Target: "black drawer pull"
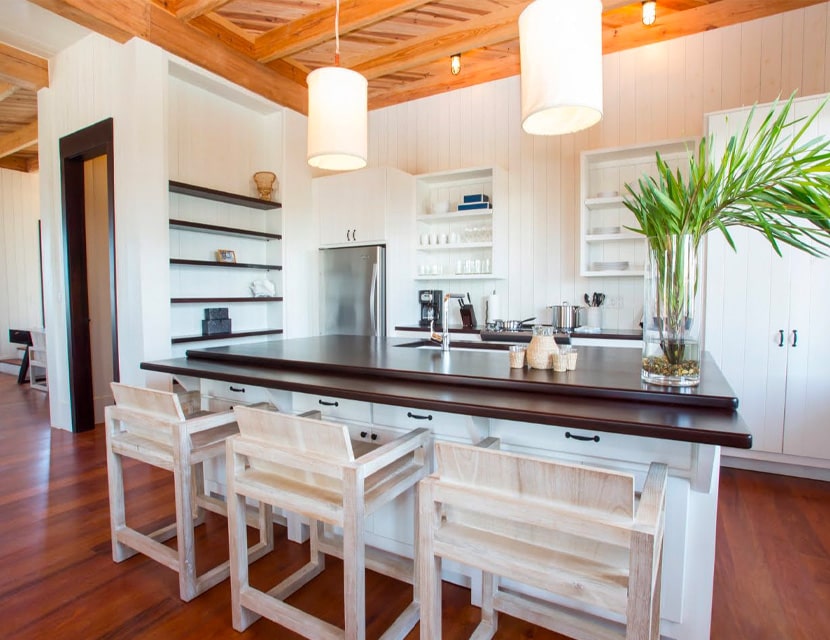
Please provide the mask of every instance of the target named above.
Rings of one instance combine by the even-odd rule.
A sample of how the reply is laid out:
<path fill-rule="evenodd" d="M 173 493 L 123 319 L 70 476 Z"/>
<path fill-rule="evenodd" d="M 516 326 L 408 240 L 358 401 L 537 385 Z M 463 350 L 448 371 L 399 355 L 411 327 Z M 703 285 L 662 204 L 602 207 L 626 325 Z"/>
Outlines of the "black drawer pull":
<path fill-rule="evenodd" d="M 339 403 L 337 401 L 331 402 L 320 400 L 318 400 L 318 403 L 323 406 L 331 406 L 338 407 Z"/>
<path fill-rule="evenodd" d="M 575 439 L 575 440 L 589 442 L 587 441 L 599 442 L 601 438 L 597 435 L 593 436 L 583 436 L 571 434 L 570 432 L 566 432 L 565 437 Z"/>
<path fill-rule="evenodd" d="M 229 390 L 233 392 L 241 393 L 245 393 L 245 388 L 239 387 L 235 387 L 231 385 L 229 385 Z"/>
<path fill-rule="evenodd" d="M 374 441 L 377 440 L 378 436 L 378 434 L 374 433 L 369 437 Z"/>
<path fill-rule="evenodd" d="M 778 347 L 783 347 L 784 345 L 784 331 L 783 329 L 779 329 L 779 340 Z"/>
<path fill-rule="evenodd" d="M 434 417 L 430 414 L 426 415 L 422 415 L 411 413 L 413 412 L 408 412 L 407 417 L 418 420 L 427 420 L 431 421 Z"/>
<path fill-rule="evenodd" d="M 793 338 L 792 347 L 797 347 L 798 337 L 798 332 L 797 330 L 793 330 Z"/>
<path fill-rule="evenodd" d="M 366 438 L 368 434 L 368 432 L 367 431 L 364 431 L 360 432 L 360 437 L 362 438 Z"/>

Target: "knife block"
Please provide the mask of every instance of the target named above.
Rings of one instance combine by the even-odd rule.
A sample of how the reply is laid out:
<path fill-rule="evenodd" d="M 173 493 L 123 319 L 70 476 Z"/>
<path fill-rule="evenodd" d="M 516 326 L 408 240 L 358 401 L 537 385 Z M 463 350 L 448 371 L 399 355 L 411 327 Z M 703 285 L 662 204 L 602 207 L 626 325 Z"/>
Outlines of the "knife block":
<path fill-rule="evenodd" d="M 476 326 L 476 322 L 475 313 L 472 304 L 462 304 L 461 307 L 460 312 L 462 323 L 463 328 L 467 329 L 471 329 Z"/>

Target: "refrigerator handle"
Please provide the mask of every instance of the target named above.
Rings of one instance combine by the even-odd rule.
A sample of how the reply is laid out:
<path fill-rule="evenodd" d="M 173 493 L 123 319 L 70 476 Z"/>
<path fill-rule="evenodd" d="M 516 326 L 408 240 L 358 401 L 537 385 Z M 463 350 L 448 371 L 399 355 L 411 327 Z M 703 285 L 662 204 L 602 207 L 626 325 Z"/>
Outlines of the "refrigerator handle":
<path fill-rule="evenodd" d="M 374 263 L 372 269 L 372 275 L 370 289 L 370 313 L 373 332 L 375 336 L 379 336 L 377 322 L 377 312 L 378 302 L 377 295 L 378 273 L 378 264 Z"/>

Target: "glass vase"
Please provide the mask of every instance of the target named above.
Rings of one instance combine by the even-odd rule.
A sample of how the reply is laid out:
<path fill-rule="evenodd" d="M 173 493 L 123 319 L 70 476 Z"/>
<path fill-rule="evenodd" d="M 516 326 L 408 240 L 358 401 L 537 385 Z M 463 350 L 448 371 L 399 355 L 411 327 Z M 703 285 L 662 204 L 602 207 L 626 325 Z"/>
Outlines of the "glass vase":
<path fill-rule="evenodd" d="M 648 383 L 669 386 L 687 387 L 699 384 L 701 351 L 700 346 L 702 315 L 701 310 L 698 252 L 692 236 L 678 235 L 658 240 L 650 239 L 644 284 L 644 294 L 642 379 Z"/>

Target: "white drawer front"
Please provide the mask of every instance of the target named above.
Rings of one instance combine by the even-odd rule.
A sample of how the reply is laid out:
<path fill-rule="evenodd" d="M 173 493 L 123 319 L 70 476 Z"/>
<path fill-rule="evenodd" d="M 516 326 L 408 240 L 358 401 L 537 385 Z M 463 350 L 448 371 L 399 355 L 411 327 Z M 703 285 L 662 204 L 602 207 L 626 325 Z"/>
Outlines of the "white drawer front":
<path fill-rule="evenodd" d="M 429 428 L 436 437 L 463 442 L 475 442 L 488 435 L 489 425 L 489 419 L 472 417 L 458 414 L 414 408 L 379 404 L 373 404 L 373 411 L 374 423 L 407 431 L 418 428 Z"/>
<path fill-rule="evenodd" d="M 581 429 L 499 420 L 493 420 L 490 435 L 501 438 L 503 448 L 533 455 L 550 456 L 581 463 L 618 467 L 618 461 L 628 466 L 632 464 L 647 466 L 652 462 L 665 462 L 673 472 L 685 475 L 692 469 L 693 444 L 684 442 L 632 436 Z"/>
<path fill-rule="evenodd" d="M 205 397 L 232 401 L 230 403 L 252 404 L 261 402 L 272 401 L 268 389 L 261 387 L 237 383 L 203 379 L 201 383 L 201 393 Z"/>
<path fill-rule="evenodd" d="M 293 412 L 299 413 L 311 410 L 320 410 L 324 419 L 335 419 L 371 423 L 371 403 L 327 396 L 323 396 L 301 393 L 293 393 Z"/>

